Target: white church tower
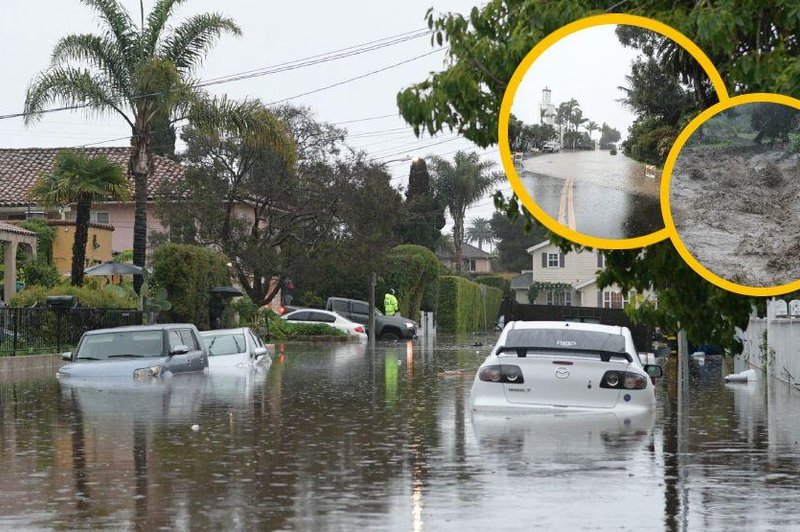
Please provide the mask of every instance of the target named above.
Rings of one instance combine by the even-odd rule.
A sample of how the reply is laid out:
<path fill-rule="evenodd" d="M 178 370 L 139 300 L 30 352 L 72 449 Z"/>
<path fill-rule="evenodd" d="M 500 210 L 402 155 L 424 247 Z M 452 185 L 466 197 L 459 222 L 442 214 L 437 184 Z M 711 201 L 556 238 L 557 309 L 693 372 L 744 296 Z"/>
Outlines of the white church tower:
<path fill-rule="evenodd" d="M 551 91 L 547 86 L 542 91 L 542 99 L 539 106 L 540 114 L 540 123 L 544 125 L 546 124 L 553 126 L 555 125 L 556 112 L 555 107 L 551 100 Z"/>

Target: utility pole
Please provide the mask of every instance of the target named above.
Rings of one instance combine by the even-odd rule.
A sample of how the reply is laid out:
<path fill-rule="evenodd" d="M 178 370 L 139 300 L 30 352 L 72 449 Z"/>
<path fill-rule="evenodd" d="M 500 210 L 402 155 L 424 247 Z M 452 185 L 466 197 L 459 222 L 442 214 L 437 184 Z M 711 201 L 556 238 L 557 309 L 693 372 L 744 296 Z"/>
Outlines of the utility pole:
<path fill-rule="evenodd" d="M 369 304 L 368 325 L 367 323 L 368 331 L 369 349 L 374 353 L 375 347 L 375 298 L 376 276 L 376 272 L 371 272 L 369 276 L 368 286 Z"/>

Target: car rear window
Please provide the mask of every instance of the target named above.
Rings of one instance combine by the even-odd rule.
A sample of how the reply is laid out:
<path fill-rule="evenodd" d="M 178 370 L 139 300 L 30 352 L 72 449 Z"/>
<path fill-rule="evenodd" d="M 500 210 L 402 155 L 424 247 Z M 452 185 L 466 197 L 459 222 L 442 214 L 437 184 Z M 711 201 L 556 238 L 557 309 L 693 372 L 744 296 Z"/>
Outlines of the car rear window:
<path fill-rule="evenodd" d="M 311 312 L 310 315 L 309 321 L 314 321 L 326 323 L 333 323 L 336 321 L 336 317 L 330 314 L 325 313 L 321 312 Z"/>
<path fill-rule="evenodd" d="M 306 311 L 299 311 L 286 316 L 286 320 L 291 321 L 308 321 L 310 312 Z"/>
<path fill-rule="evenodd" d="M 228 355 L 242 353 L 246 352 L 246 346 L 244 334 L 219 334 L 221 335 L 203 336 L 208 347 L 210 356 Z"/>
<path fill-rule="evenodd" d="M 541 349 L 550 351 L 554 350 L 577 351 L 600 351 L 610 353 L 626 353 L 624 336 L 610 333 L 565 328 L 563 329 L 522 329 L 509 331 L 503 348 L 522 348 Z"/>
<path fill-rule="evenodd" d="M 153 331 L 124 331 L 95 334 L 84 336 L 75 359 L 105 359 L 115 355 L 138 355 L 144 357 L 154 357 L 163 355 L 163 332 L 159 330 Z"/>

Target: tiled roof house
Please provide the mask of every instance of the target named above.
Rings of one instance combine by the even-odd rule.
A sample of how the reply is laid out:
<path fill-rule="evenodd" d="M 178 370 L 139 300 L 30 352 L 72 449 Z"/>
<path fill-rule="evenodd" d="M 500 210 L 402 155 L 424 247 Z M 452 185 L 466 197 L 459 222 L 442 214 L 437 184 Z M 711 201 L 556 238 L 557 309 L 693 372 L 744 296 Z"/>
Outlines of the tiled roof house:
<path fill-rule="evenodd" d="M 39 218 L 60 219 L 63 215 L 55 211 L 42 208 L 28 198 L 28 192 L 38 177 L 52 171 L 56 157 L 62 148 L 26 148 L 22 149 L 0 149 L 0 220 L 23 220 L 29 218 Z M 101 224 L 109 224 L 115 227 L 112 246 L 115 252 L 131 248 L 133 237 L 134 203 L 130 202 L 96 203 L 92 205 L 92 221 Z M 177 162 L 165 157 L 155 156 L 154 171 L 148 185 L 148 199 L 153 200 L 163 184 L 182 178 L 184 168 Z M 98 147 L 82 149 L 89 157 L 104 155 L 127 170 L 131 147 Z M 154 204 L 149 204 L 148 209 L 148 231 L 160 231 L 164 229 L 154 215 Z M 73 209 L 63 214 L 65 219 L 70 220 L 74 219 L 75 213 Z M 133 181 L 131 180 L 130 188 L 133 193 Z"/>

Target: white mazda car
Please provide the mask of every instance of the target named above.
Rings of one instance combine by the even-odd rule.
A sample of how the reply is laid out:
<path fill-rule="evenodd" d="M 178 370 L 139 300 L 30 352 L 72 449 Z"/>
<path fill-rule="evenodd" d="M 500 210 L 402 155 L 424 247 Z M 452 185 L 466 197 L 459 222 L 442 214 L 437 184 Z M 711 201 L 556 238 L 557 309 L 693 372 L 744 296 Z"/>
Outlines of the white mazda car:
<path fill-rule="evenodd" d="M 471 391 L 471 404 L 474 411 L 519 409 L 555 411 L 621 411 L 649 409 L 655 406 L 654 379 L 662 375 L 662 368 L 657 365 L 643 365 L 638 357 L 629 328 L 623 327 L 571 322 L 529 322 L 515 321 L 507 324 L 492 352 L 478 369 Z"/>

